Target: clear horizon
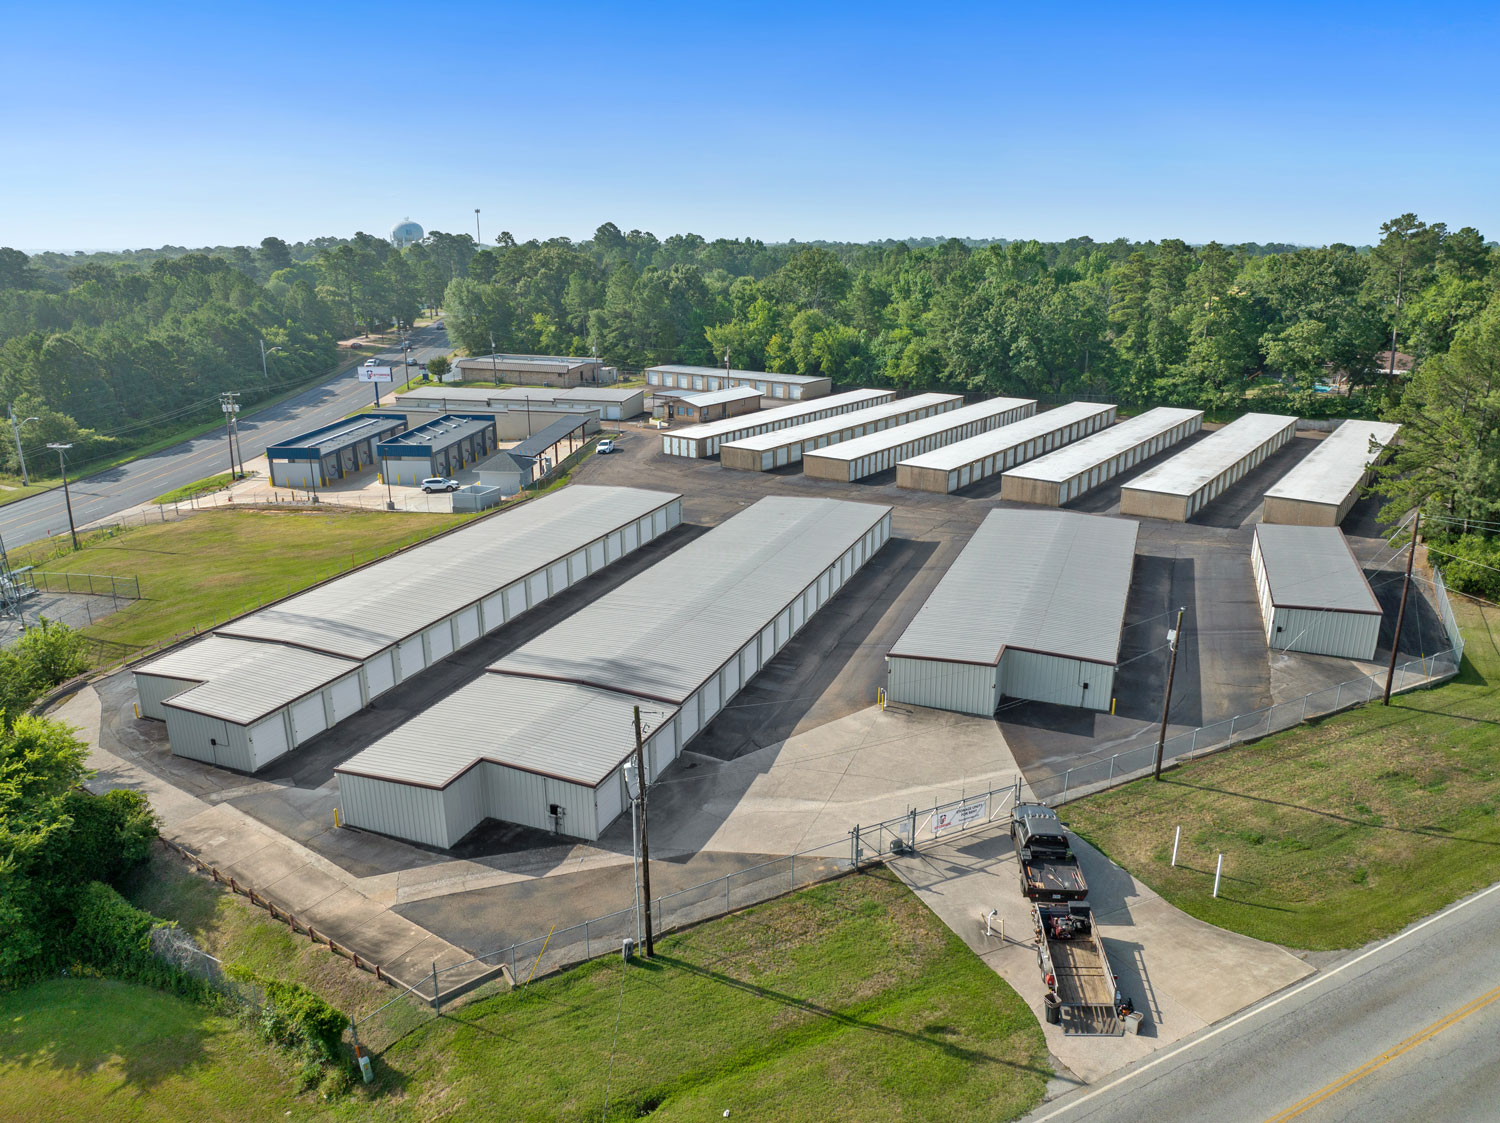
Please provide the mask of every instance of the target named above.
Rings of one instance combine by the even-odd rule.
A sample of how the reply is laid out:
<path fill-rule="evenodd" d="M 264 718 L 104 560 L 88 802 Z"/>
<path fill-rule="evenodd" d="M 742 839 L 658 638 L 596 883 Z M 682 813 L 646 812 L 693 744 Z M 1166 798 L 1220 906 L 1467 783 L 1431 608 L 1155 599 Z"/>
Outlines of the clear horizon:
<path fill-rule="evenodd" d="M 603 221 L 659 235 L 869 242 L 920 229 L 1053 242 L 1088 233 L 1096 239 L 1372 244 L 1382 222 L 1403 212 L 1500 236 L 1500 80 L 1482 52 L 1500 36 L 1500 7 L 1455 3 L 1439 19 L 1390 4 L 1259 5 L 1253 12 L 1161 3 L 1144 10 L 1082 4 L 1067 15 L 958 4 L 910 18 L 903 6 L 654 6 L 646 12 L 582 3 L 568 9 L 447 3 L 423 8 L 334 4 L 221 10 L 166 3 L 146 11 L 68 2 L 15 12 L 11 28 L 33 69 L 58 81 L 21 83 L 10 141 L 21 158 L 0 189 L 0 246 L 130 248 L 254 244 L 270 234 L 292 242 L 364 231 L 382 236 L 407 215 L 427 229 L 471 233 L 477 206 L 486 245 L 503 229 L 522 240 L 563 235 L 582 241 Z"/>

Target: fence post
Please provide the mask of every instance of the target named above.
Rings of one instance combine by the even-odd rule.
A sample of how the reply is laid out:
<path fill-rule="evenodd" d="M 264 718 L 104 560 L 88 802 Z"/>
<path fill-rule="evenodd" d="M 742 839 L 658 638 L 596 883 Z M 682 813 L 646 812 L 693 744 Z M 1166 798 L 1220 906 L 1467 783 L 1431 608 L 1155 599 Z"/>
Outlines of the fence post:
<path fill-rule="evenodd" d="M 1301 721 L 1305 723 L 1307 716 L 1307 711 L 1309 702 L 1311 695 L 1304 695 L 1303 706 Z"/>
<path fill-rule="evenodd" d="M 436 1012 L 440 1013 L 440 1006 L 438 974 L 435 960 L 433 961 L 431 976 L 434 994 L 433 995 L 433 1005 Z"/>
<path fill-rule="evenodd" d="M 1179 824 L 1175 830 L 1171 862 L 1171 867 L 1175 868 L 1178 851 L 1181 829 Z"/>
<path fill-rule="evenodd" d="M 1071 768 L 1065 772 L 1063 791 L 1060 798 L 1065 798 L 1067 793 L 1071 774 Z"/>
<path fill-rule="evenodd" d="M 1112 783 L 1115 764 L 1116 755 L 1111 755 L 1110 762 L 1110 767 L 1108 779 Z"/>
<path fill-rule="evenodd" d="M 731 894 L 730 881 L 730 875 L 726 875 L 725 880 L 726 899 L 725 902 L 725 914 L 727 915 L 730 911 Z"/>
<path fill-rule="evenodd" d="M 587 919 L 584 924 L 585 930 L 585 959 L 591 959 L 590 948 L 590 923 Z"/>
<path fill-rule="evenodd" d="M 1214 885 L 1212 893 L 1213 898 L 1217 898 L 1219 887 L 1222 868 L 1222 862 L 1223 854 L 1219 853 L 1217 861 Z"/>

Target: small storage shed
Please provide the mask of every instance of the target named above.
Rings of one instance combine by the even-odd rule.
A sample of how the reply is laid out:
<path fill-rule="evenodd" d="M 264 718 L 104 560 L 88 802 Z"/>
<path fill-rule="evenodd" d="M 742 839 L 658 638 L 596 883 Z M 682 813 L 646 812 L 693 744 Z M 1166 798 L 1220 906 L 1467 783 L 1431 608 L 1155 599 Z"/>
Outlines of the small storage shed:
<path fill-rule="evenodd" d="M 1116 416 L 1116 406 L 1077 402 L 1067 404 L 898 463 L 896 482 L 899 487 L 941 493 L 949 493 L 979 482 L 1111 424 Z"/>
<path fill-rule="evenodd" d="M 321 427 L 267 448 L 266 452 L 272 485 L 307 489 L 328 486 L 330 482 L 355 474 L 378 463 L 378 445 L 407 429 L 407 418 L 402 414 L 373 413 L 358 415 Z"/>
<path fill-rule="evenodd" d="M 1262 523 L 1255 529 L 1251 559 L 1268 646 L 1275 651 L 1295 651 L 1367 661 L 1375 658 L 1383 613 L 1362 569 L 1338 527 L 1300 526 Z"/>
<path fill-rule="evenodd" d="M 1174 445 L 1201 429 L 1203 411 L 1159 406 L 1061 449 L 1006 470 L 1002 478 L 1002 500 L 1059 507 Z"/>
<path fill-rule="evenodd" d="M 382 442 L 377 449 L 383 473 L 388 482 L 408 486 L 418 486 L 423 479 L 436 476 L 450 477 L 471 464 L 484 459 L 496 446 L 494 418 L 490 415 L 449 415 L 437 418 Z"/>
<path fill-rule="evenodd" d="M 1135 521 L 1059 511 L 998 509 L 991 511 L 887 655 L 887 696 L 895 701 L 983 716 L 993 714 L 1004 696 L 1098 710 L 1110 709 L 1139 526 Z"/>
<path fill-rule="evenodd" d="M 1325 527 L 1340 525 L 1357 500 L 1375 465 L 1395 439 L 1401 427 L 1397 424 L 1374 421 L 1345 420 L 1304 459 L 1266 492 L 1262 517 L 1262 522 Z"/>
<path fill-rule="evenodd" d="M 847 441 L 804 455 L 804 473 L 810 477 L 850 483 L 896 467 L 899 461 L 993 431 L 1033 415 L 1037 404 L 1033 399 L 1000 397 L 965 406 L 873 434 Z"/>
<path fill-rule="evenodd" d="M 748 437 L 720 445 L 720 459 L 722 467 L 752 471 L 767 471 L 801 461 L 805 453 L 956 409 L 963 404 L 960 395 L 930 393 L 915 395 L 845 414 L 807 422 L 784 429 Z"/>
<path fill-rule="evenodd" d="M 718 454 L 723 444 L 809 422 L 850 413 L 895 400 L 895 391 L 860 389 L 806 402 L 766 409 L 753 415 L 691 426 L 663 435 L 663 450 L 665 454 L 694 458 L 710 457 Z"/>
<path fill-rule="evenodd" d="M 761 394 L 751 387 L 737 387 L 729 389 L 700 394 L 693 393 L 667 403 L 666 414 L 669 418 L 692 424 L 707 423 L 754 412 L 761 407 Z M 665 395 L 674 391 L 663 391 Z"/>
<path fill-rule="evenodd" d="M 1184 451 L 1121 486 L 1121 514 L 1186 522 L 1295 437 L 1296 417 L 1251 413 L 1240 417 Z"/>

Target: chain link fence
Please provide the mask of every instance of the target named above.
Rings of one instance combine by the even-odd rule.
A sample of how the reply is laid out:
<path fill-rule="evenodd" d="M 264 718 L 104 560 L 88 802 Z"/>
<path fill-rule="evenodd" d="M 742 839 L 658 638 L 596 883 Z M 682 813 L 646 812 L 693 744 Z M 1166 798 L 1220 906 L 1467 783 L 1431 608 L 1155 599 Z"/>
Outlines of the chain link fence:
<path fill-rule="evenodd" d="M 56 572 L 32 569 L 16 570 L 16 578 L 30 585 L 36 591 L 112 597 L 118 599 L 140 599 L 141 595 L 138 577 L 131 576 L 119 576 L 66 572 Z"/>

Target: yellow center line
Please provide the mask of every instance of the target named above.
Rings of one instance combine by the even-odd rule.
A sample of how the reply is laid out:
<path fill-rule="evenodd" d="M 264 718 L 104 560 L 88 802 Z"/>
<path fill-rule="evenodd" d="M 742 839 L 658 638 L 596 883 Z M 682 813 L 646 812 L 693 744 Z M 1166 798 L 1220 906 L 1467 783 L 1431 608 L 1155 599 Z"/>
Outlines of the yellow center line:
<path fill-rule="evenodd" d="M 1386 1064 L 1475 1013 L 1500 999 L 1500 986 L 1446 1016 L 1389 1050 L 1269 1119 L 1266 1123 L 1283 1123 L 1296 1117 L 1378 1070 Z"/>

